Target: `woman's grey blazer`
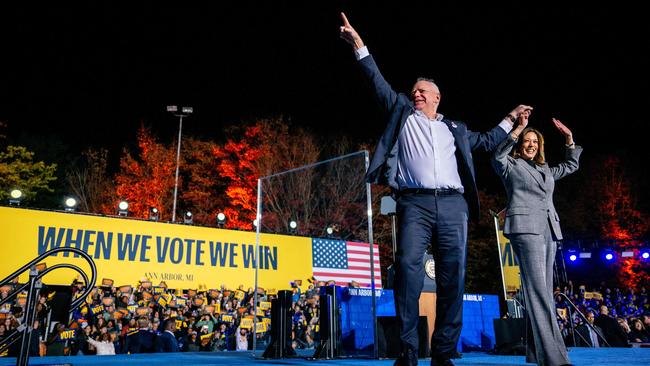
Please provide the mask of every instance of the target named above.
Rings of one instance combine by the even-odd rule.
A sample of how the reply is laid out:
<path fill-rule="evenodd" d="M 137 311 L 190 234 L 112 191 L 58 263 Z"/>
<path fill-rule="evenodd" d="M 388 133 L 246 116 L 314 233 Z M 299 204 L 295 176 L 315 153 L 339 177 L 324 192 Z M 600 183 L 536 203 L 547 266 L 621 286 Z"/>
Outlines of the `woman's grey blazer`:
<path fill-rule="evenodd" d="M 559 218 L 553 203 L 553 194 L 555 181 L 576 171 L 579 166 L 579 158 L 582 152 L 582 147 L 566 148 L 566 160 L 555 167 L 550 167 L 546 164 L 540 166 L 521 158 L 514 158 L 508 155 L 516 142 L 509 133 L 507 137 L 497 148 L 492 159 L 492 163 L 495 170 L 500 176 L 506 189 L 508 199 L 504 230 L 504 236 L 508 237 L 511 234 L 543 234 L 547 223 L 549 224 L 555 240 L 562 240 Z"/>

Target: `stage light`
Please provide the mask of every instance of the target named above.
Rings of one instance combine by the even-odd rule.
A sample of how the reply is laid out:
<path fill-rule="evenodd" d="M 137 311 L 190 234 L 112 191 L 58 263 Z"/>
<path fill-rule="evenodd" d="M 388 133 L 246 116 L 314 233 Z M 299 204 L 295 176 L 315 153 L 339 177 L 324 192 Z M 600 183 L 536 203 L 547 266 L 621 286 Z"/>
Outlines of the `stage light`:
<path fill-rule="evenodd" d="M 644 249 L 642 250 L 641 250 L 639 255 L 641 259 L 646 260 L 650 259 L 650 249 Z"/>
<path fill-rule="evenodd" d="M 226 217 L 224 213 L 220 212 L 217 215 L 217 226 L 221 228 L 222 227 L 224 227 L 226 221 Z"/>
<path fill-rule="evenodd" d="M 23 196 L 23 192 L 19 189 L 14 189 L 10 191 L 9 205 L 12 206 L 20 206 L 21 202 L 24 197 Z"/>
<path fill-rule="evenodd" d="M 616 253 L 611 250 L 605 250 L 603 253 L 603 257 L 605 260 L 610 262 L 616 259 Z"/>
<path fill-rule="evenodd" d="M 334 229 L 331 227 L 327 227 L 326 230 L 327 235 L 331 236 L 334 232 Z"/>
<path fill-rule="evenodd" d="M 155 207 L 151 207 L 149 213 L 149 220 L 152 221 L 158 221 L 159 219 L 159 210 Z"/>
<path fill-rule="evenodd" d="M 578 260 L 579 258 L 578 252 L 577 251 L 573 249 L 570 249 L 567 251 L 566 258 L 569 262 L 574 262 Z"/>
<path fill-rule="evenodd" d="M 128 214 L 128 209 L 129 205 L 127 201 L 123 200 L 119 202 L 118 207 L 118 215 L 121 216 L 127 216 Z"/>
<path fill-rule="evenodd" d="M 65 211 L 72 212 L 74 212 L 78 203 L 76 199 L 73 197 L 69 197 L 64 200 Z"/>
<path fill-rule="evenodd" d="M 292 220 L 289 223 L 289 232 L 293 234 L 296 233 L 298 224 L 297 223 L 296 221 Z"/>
<path fill-rule="evenodd" d="M 190 211 L 186 211 L 184 215 L 183 220 L 184 224 L 192 224 L 193 222 L 193 215 Z"/>
<path fill-rule="evenodd" d="M 621 257 L 625 258 L 629 258 L 634 257 L 634 251 L 630 250 L 626 250 L 621 253 Z"/>

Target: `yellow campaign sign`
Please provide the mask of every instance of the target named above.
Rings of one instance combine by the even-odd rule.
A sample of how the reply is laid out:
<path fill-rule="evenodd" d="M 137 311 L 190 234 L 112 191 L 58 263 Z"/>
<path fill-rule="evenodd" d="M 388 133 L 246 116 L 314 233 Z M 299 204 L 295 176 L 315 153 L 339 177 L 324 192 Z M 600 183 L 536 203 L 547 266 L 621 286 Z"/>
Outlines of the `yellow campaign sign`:
<path fill-rule="evenodd" d="M 233 316 L 228 314 L 222 314 L 221 317 L 221 321 L 224 322 L 232 323 L 234 320 Z"/>
<path fill-rule="evenodd" d="M 265 322 L 259 322 L 257 323 L 256 324 L 256 333 L 263 333 L 267 331 L 267 323 Z"/>
<path fill-rule="evenodd" d="M 499 231 L 499 243 L 501 250 L 501 260 L 503 268 L 506 290 L 508 292 L 514 292 L 521 288 L 520 275 L 520 270 L 516 256 L 509 240 L 504 236 L 502 231 Z"/>
<path fill-rule="evenodd" d="M 501 259 L 501 263 L 504 285 L 508 297 L 510 297 L 521 288 L 520 273 L 519 265 L 513 248 L 510 242 L 503 234 L 503 217 L 498 217 L 503 216 L 504 210 L 498 215 L 500 216 L 495 216 L 495 226 L 497 230 L 497 238 L 499 246 L 499 251 Z"/>
<path fill-rule="evenodd" d="M 46 251 L 59 247 L 76 247 L 89 254 L 96 263 L 99 279 L 110 278 L 116 283 L 135 283 L 139 281 L 164 282 L 171 288 L 197 288 L 202 285 L 214 288 L 223 284 L 226 288 L 255 287 L 256 234 L 251 232 L 155 222 L 133 219 L 25 209 L 12 207 L 0 207 L 0 250 L 5 254 L 0 271 L 0 279 L 5 277 Z M 257 255 L 259 263 L 259 286 L 267 288 L 287 288 L 288 283 L 297 278 L 308 278 L 312 276 L 312 247 L 311 238 L 285 235 L 261 234 Z M 59 253 L 42 260 L 50 268 L 56 264 L 65 263 L 76 265 L 89 273 L 89 267 L 86 261 L 69 253 Z M 77 275 L 76 271 L 69 269 L 57 269 L 44 277 L 43 282 L 47 284 L 69 285 Z M 26 272 L 19 278 L 23 284 L 29 279 Z"/>
<path fill-rule="evenodd" d="M 92 314 L 95 315 L 100 313 L 104 311 L 104 307 L 103 305 L 99 305 L 99 306 L 92 307 L 91 310 Z"/>
<path fill-rule="evenodd" d="M 248 329 L 252 328 L 253 324 L 253 319 L 251 318 L 242 318 L 240 324 L 240 328 Z"/>
<path fill-rule="evenodd" d="M 62 340 L 66 340 L 73 339 L 75 336 L 75 330 L 66 330 L 59 333 L 59 339 Z"/>
<path fill-rule="evenodd" d="M 269 302 L 261 301 L 259 304 L 259 308 L 263 310 L 267 310 L 271 308 L 271 302 Z"/>

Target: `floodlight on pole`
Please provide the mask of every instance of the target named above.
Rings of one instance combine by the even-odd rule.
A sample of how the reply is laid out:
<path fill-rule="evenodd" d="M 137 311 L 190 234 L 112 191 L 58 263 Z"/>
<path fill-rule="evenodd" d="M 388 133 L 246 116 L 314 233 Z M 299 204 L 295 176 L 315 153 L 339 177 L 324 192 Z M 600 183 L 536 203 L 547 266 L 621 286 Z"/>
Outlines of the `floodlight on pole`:
<path fill-rule="evenodd" d="M 289 232 L 293 234 L 296 233 L 298 224 L 297 223 L 295 220 L 291 220 L 289 223 Z"/>
<path fill-rule="evenodd" d="M 127 216 L 128 214 L 128 209 L 129 205 L 127 201 L 123 200 L 119 202 L 118 207 L 118 215 L 121 216 Z"/>
<path fill-rule="evenodd" d="M 64 201 L 65 211 L 72 212 L 74 212 L 78 204 L 77 200 L 73 197 L 67 197 Z"/>
<path fill-rule="evenodd" d="M 159 210 L 155 207 L 151 207 L 149 213 L 149 220 L 152 221 L 158 221 L 159 219 Z"/>
<path fill-rule="evenodd" d="M 21 202 L 22 201 L 24 197 L 23 192 L 19 189 L 14 189 L 10 191 L 9 205 L 12 206 L 20 206 Z"/>
<path fill-rule="evenodd" d="M 226 217 L 224 213 L 223 212 L 219 212 L 217 215 L 217 226 L 221 228 L 222 227 L 225 225 Z"/>
<path fill-rule="evenodd" d="M 172 222 L 176 222 L 176 213 L 177 199 L 178 187 L 179 165 L 180 154 L 182 133 L 182 125 L 183 117 L 186 117 L 193 113 L 193 107 L 182 107 L 180 114 L 178 111 L 178 107 L 174 105 L 169 105 L 171 106 L 167 106 L 167 112 L 172 113 L 174 116 L 179 117 L 179 129 L 177 149 L 176 165 L 175 178 L 175 182 L 173 200 L 172 218 Z"/>
<path fill-rule="evenodd" d="M 184 215 L 183 220 L 184 224 L 192 224 L 193 222 L 193 215 L 190 211 L 186 211 Z"/>

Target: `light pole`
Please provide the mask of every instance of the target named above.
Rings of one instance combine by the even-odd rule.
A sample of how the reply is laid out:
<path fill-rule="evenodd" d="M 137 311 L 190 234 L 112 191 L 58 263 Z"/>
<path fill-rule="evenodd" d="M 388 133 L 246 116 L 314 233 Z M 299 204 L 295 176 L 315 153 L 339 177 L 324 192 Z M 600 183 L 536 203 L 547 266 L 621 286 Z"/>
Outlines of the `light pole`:
<path fill-rule="evenodd" d="M 179 163 L 181 144 L 182 129 L 182 125 L 183 117 L 186 117 L 193 113 L 193 107 L 182 107 L 180 113 L 178 110 L 178 106 L 172 105 L 167 107 L 167 112 L 171 113 L 175 116 L 179 117 L 179 130 L 177 152 L 176 162 L 175 183 L 173 201 L 172 222 L 175 222 L 177 201 L 178 182 L 179 170 Z"/>

